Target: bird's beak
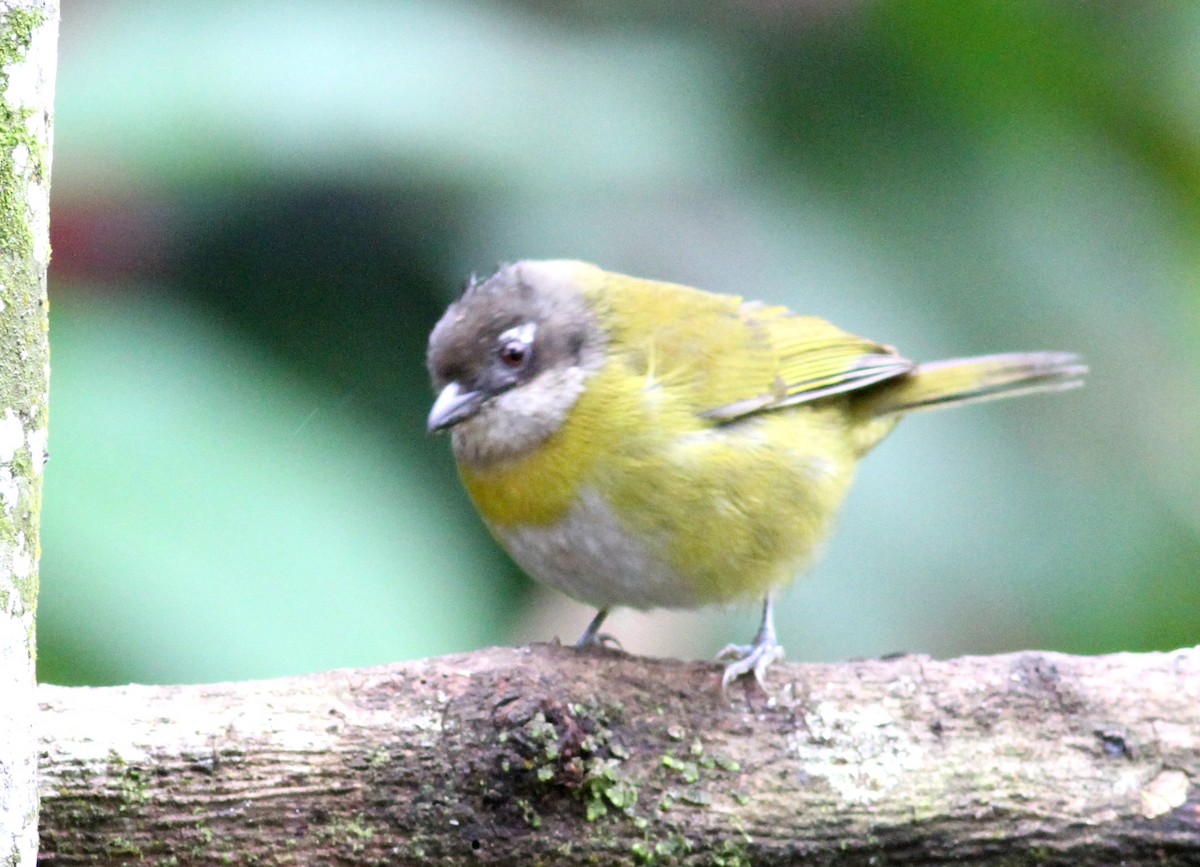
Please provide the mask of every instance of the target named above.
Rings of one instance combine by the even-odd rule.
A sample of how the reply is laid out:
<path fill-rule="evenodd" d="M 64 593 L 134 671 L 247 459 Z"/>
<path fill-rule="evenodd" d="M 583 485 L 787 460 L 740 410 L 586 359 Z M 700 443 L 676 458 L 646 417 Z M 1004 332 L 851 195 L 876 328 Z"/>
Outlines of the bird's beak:
<path fill-rule="evenodd" d="M 483 394 L 478 391 L 464 391 L 457 382 L 449 382 L 442 390 L 436 399 L 428 417 L 427 430 L 431 433 L 446 429 L 467 419 L 478 411 L 483 401 Z"/>

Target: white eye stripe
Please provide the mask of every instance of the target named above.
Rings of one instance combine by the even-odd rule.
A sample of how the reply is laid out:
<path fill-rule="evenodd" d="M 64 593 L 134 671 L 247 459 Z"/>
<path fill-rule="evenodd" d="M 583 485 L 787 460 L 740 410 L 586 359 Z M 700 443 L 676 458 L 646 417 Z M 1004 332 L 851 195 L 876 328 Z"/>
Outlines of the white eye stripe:
<path fill-rule="evenodd" d="M 530 345 L 533 343 L 537 328 L 536 322 L 527 322 L 523 324 L 509 329 L 503 332 L 499 336 L 499 341 L 504 342 L 513 341 L 517 341 L 526 345 Z"/>

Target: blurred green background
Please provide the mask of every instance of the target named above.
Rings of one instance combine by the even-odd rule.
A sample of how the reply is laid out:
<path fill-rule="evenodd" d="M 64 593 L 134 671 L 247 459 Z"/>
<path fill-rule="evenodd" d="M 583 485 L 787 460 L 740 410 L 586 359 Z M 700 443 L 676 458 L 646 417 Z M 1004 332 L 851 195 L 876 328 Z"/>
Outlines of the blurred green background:
<path fill-rule="evenodd" d="M 785 597 L 778 620 L 789 660 L 828 660 L 893 652 L 984 653 L 1031 647 L 1077 652 L 1164 649 L 1200 642 L 1200 3 L 971 2 L 383 2 L 63 0 L 53 177 L 52 428 L 46 483 L 39 639 L 41 678 L 58 683 L 187 682 L 279 675 L 467 650 L 481 645 L 578 636 L 591 612 L 531 584 L 490 543 L 455 479 L 447 441 L 423 433 L 431 395 L 423 365 L 426 334 L 467 273 L 524 257 L 581 257 L 615 270 L 785 303 L 923 359 L 1023 349 L 1071 349 L 1093 368 L 1085 390 L 911 418 L 866 462 L 823 563 Z M 611 627 L 629 651 L 703 658 L 754 630 L 755 605 L 739 611 L 617 613 Z"/>

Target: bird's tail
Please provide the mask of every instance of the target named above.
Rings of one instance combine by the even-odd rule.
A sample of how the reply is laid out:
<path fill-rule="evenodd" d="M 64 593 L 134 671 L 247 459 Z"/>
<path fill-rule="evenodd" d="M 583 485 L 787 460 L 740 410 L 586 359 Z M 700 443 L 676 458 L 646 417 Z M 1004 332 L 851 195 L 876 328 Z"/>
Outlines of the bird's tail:
<path fill-rule="evenodd" d="M 870 391 L 859 406 L 871 416 L 881 417 L 1024 394 L 1068 389 L 1082 385 L 1087 368 L 1076 354 L 1061 352 L 1030 352 L 971 357 L 921 364 L 909 374 L 889 381 Z"/>

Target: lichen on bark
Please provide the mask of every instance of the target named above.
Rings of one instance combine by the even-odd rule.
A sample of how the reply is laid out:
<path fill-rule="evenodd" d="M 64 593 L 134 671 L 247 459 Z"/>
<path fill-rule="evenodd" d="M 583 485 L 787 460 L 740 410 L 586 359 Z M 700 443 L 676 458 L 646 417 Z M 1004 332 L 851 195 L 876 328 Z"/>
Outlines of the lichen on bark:
<path fill-rule="evenodd" d="M 41 472 L 45 459 L 47 418 L 48 368 L 46 270 L 48 263 L 48 191 L 50 160 L 50 99 L 54 73 L 27 56 L 40 28 L 57 12 L 49 3 L 6 9 L 0 17 L 0 333 L 4 334 L 0 349 L 0 546 L 7 586 L 0 587 L 5 604 L 0 610 L 25 619 L 31 649 L 34 636 L 32 615 L 36 604 L 39 519 L 41 502 Z"/>
<path fill-rule="evenodd" d="M 49 364 L 46 277 L 49 255 L 49 189 L 52 114 L 58 15 L 57 0 L 0 0 L 0 649 L 0 808 L 0 865 L 35 862 L 37 838 L 36 743 L 33 733 L 35 673 L 35 612 L 37 599 L 42 471 L 46 457 Z"/>

